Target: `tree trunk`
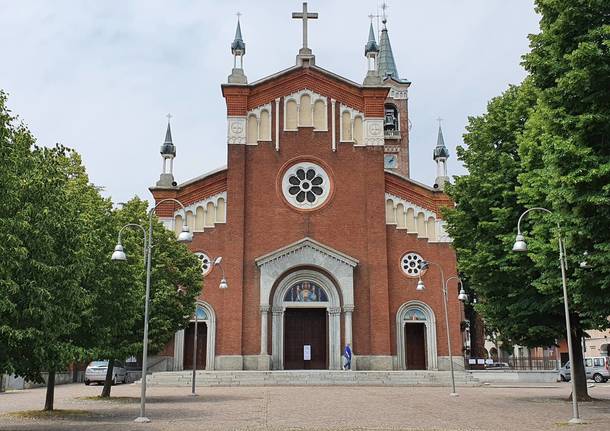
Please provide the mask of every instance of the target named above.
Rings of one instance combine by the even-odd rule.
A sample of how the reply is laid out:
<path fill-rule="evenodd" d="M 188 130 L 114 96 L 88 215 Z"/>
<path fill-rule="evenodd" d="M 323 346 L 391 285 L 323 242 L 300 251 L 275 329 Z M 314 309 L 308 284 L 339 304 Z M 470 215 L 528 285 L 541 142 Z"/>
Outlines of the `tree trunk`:
<path fill-rule="evenodd" d="M 114 360 L 109 360 L 107 369 L 107 373 L 105 379 L 104 386 L 102 392 L 101 397 L 104 398 L 110 397 L 112 385 L 112 380 L 114 364 Z"/>
<path fill-rule="evenodd" d="M 46 397 L 45 402 L 44 411 L 52 411 L 54 408 L 54 400 L 55 378 L 55 370 L 49 370 L 48 374 L 47 385 Z"/>
<path fill-rule="evenodd" d="M 583 358 L 582 346 L 581 342 L 583 333 L 578 324 L 572 326 L 572 340 L 574 364 L 571 364 L 574 370 L 574 374 L 577 399 L 579 401 L 591 401 L 591 398 L 588 394 L 587 382 Z M 573 394 L 572 393 L 569 399 L 572 399 Z"/>

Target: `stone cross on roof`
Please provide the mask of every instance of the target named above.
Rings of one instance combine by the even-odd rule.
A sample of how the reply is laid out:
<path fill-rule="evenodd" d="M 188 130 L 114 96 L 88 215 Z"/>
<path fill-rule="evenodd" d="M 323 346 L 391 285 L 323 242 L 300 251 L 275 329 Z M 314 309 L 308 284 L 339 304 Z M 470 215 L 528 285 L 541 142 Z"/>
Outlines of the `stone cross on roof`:
<path fill-rule="evenodd" d="M 303 2 L 303 8 L 302 12 L 292 12 L 292 19 L 302 19 L 303 23 L 303 45 L 299 52 L 300 55 L 310 55 L 311 51 L 308 47 L 307 41 L 308 37 L 308 33 L 307 26 L 308 19 L 318 19 L 318 13 L 308 13 L 307 6 L 307 2 Z"/>

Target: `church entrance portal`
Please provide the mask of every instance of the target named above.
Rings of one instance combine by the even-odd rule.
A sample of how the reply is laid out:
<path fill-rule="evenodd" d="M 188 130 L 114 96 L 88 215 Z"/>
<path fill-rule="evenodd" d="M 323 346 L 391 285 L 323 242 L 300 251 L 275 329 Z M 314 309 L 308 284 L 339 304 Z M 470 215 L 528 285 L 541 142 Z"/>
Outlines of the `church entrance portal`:
<path fill-rule="evenodd" d="M 326 309 L 320 308 L 287 308 L 284 314 L 285 318 L 284 327 L 284 369 L 327 369 L 327 324 Z"/>
<path fill-rule="evenodd" d="M 196 369 L 200 369 L 202 370 L 206 369 L 207 337 L 207 326 L 205 322 L 197 322 L 197 348 Z M 195 327 L 195 323 L 191 322 L 185 330 L 184 337 L 184 345 L 183 368 L 185 370 L 192 370 L 193 366 L 193 354 Z"/>
<path fill-rule="evenodd" d="M 416 323 L 410 322 L 405 325 L 406 364 L 406 368 L 412 370 L 422 370 L 426 369 L 426 345 L 425 334 L 426 332 L 425 323 Z"/>

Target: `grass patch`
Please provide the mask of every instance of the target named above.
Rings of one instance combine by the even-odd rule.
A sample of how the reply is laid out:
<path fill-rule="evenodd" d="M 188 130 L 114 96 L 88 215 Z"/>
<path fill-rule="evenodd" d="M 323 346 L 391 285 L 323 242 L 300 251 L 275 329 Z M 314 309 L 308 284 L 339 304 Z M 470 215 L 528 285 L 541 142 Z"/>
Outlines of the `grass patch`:
<path fill-rule="evenodd" d="M 52 411 L 36 410 L 31 410 L 11 412 L 5 414 L 5 416 L 9 416 L 28 419 L 60 418 L 67 417 L 74 417 L 91 415 L 91 413 L 87 411 L 83 410 L 63 409 L 57 409 Z"/>
<path fill-rule="evenodd" d="M 129 397 L 125 396 L 121 397 L 111 397 L 91 396 L 87 396 L 83 397 L 76 397 L 75 399 L 79 400 L 94 401 L 103 401 L 107 402 L 126 403 L 138 402 L 141 399 L 138 397 Z"/>

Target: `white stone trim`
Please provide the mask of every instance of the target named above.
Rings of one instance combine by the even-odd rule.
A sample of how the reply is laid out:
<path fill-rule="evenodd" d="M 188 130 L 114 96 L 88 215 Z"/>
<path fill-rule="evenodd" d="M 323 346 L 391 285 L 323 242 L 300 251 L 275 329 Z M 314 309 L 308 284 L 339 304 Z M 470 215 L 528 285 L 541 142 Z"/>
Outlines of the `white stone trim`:
<path fill-rule="evenodd" d="M 198 322 L 206 323 L 207 330 L 206 363 L 206 370 L 210 371 L 215 369 L 215 345 L 216 323 L 216 318 L 215 313 L 211 305 L 206 302 L 201 300 L 196 300 L 196 306 L 202 307 L 206 312 L 208 319 Z M 174 371 L 179 371 L 183 370 L 184 352 L 184 329 L 183 329 L 176 332 L 174 338 Z M 189 321 L 194 323 L 194 318 Z"/>
<path fill-rule="evenodd" d="M 333 152 L 336 152 L 336 101 L 335 99 L 331 99 L 331 134 L 332 132 L 331 139 L 331 147 Z"/>
<path fill-rule="evenodd" d="M 247 145 L 258 145 L 258 141 L 265 142 L 271 142 L 272 140 L 271 134 L 272 118 L 272 107 L 271 103 L 267 103 L 267 104 L 259 106 L 247 112 L 246 119 L 253 115 L 256 117 L 257 123 L 257 136 L 255 142 Z M 270 135 L 268 139 L 262 139 L 260 135 L 261 123 L 261 112 L 265 110 L 269 113 L 269 120 L 268 129 Z M 246 123 L 246 134 L 247 132 L 247 121 Z M 246 135 L 246 144 L 248 141 Z"/>
<path fill-rule="evenodd" d="M 396 338 L 398 365 L 399 369 L 406 370 L 405 345 L 405 339 L 404 335 L 405 325 L 410 323 L 404 319 L 406 313 L 409 309 L 416 308 L 423 312 L 426 316 L 426 320 L 424 323 L 426 327 L 427 367 L 428 370 L 438 370 L 438 364 L 437 340 L 436 321 L 432 308 L 422 301 L 416 300 L 411 300 L 401 305 L 396 314 Z"/>
<path fill-rule="evenodd" d="M 388 97 L 397 100 L 407 100 L 408 98 L 408 89 L 406 88 L 399 88 L 391 87 Z"/>
<path fill-rule="evenodd" d="M 357 110 L 341 103 L 340 102 L 339 109 L 339 118 L 340 138 L 340 142 L 355 143 L 354 138 L 354 121 L 356 117 L 361 117 L 363 125 L 363 139 L 364 141 L 365 118 L 364 113 Z M 350 112 L 350 122 L 351 134 L 352 136 L 350 140 L 345 139 L 343 135 L 343 112 Z M 363 146 L 366 144 L 362 143 L 363 144 L 355 144 L 355 146 Z"/>
<path fill-rule="evenodd" d="M 307 237 L 254 260 L 260 271 L 259 294 L 261 310 L 272 309 L 272 356 L 274 369 L 283 369 L 283 317 L 286 304 L 291 307 L 302 306 L 297 303 L 284 303 L 282 293 L 295 283 L 296 277 L 300 275 L 312 281 L 317 282 L 325 289 L 329 298 L 329 303 L 316 303 L 312 306 L 326 306 L 329 311 L 329 343 L 333 342 L 329 350 L 329 366 L 340 368 L 341 364 L 340 327 L 340 297 L 343 301 L 343 309 L 351 314 L 354 308 L 354 269 L 359 262 L 351 257 Z M 320 268 L 333 276 L 334 281 L 314 270 L 303 270 L 284 275 L 290 270 L 306 266 L 312 266 Z M 346 340 L 352 335 L 351 319 L 346 319 L 344 324 L 350 326 L 345 328 Z M 278 280 L 282 280 L 275 293 L 271 299 L 272 289 Z M 261 339 L 261 346 L 267 341 Z"/>
<path fill-rule="evenodd" d="M 314 109 L 315 102 L 319 100 L 323 101 L 326 114 L 324 118 L 325 127 L 320 129 L 313 129 L 316 131 L 324 132 L 328 131 L 328 108 L 327 97 L 326 97 L 306 88 L 284 97 L 284 122 L 283 120 L 284 127 L 283 131 L 293 131 L 298 130 L 299 127 L 313 127 Z M 311 111 L 312 124 L 306 125 L 301 123 L 301 119 L 300 112 L 301 108 L 300 103 L 301 97 L 306 94 L 310 96 L 312 113 Z M 297 129 L 290 129 L 286 128 L 286 111 L 287 103 L 291 100 L 295 101 L 297 105 Z"/>
<path fill-rule="evenodd" d="M 276 98 L 275 101 L 275 148 L 279 153 L 279 148 L 280 148 L 279 144 L 280 130 L 280 115 L 279 108 L 280 98 Z"/>
<path fill-rule="evenodd" d="M 273 307 L 272 342 L 272 356 L 273 370 L 284 370 L 284 313 L 286 308 L 300 308 L 304 307 L 315 308 L 326 308 L 328 315 L 328 365 L 330 370 L 337 370 L 341 368 L 340 312 L 340 298 L 333 281 L 321 273 L 310 269 L 305 269 L 291 273 L 280 281 L 272 300 Z M 328 297 L 328 302 L 304 303 L 283 301 L 287 290 L 296 284 L 305 281 L 312 281 L 324 289 Z"/>
<path fill-rule="evenodd" d="M 383 119 L 375 118 L 365 118 L 363 122 L 363 137 L 364 145 L 369 146 L 383 146 L 385 141 L 384 140 L 384 136 Z"/>
<path fill-rule="evenodd" d="M 224 191 L 208 197 L 202 200 L 198 201 L 186 206 L 184 210 L 181 208 L 175 211 L 174 214 L 173 220 L 175 220 L 175 217 L 179 215 L 183 217 L 184 221 L 186 217 L 186 213 L 191 212 L 195 218 L 196 216 L 196 212 L 199 207 L 203 208 L 204 212 L 207 211 L 207 205 L 210 201 L 213 203 L 216 211 L 215 216 L 215 224 L 222 224 L 226 223 L 226 214 L 228 202 L 227 201 L 227 193 L 228 192 Z M 223 222 L 218 222 L 218 203 L 219 199 L 223 199 L 225 204 L 225 214 L 224 212 Z M 192 229 L 196 232 L 200 231 L 204 231 L 204 229 L 198 230 Z"/>
<path fill-rule="evenodd" d="M 424 215 L 426 226 L 426 232 L 428 229 L 428 220 L 430 217 L 434 218 L 437 238 L 433 241 L 429 240 L 429 242 L 438 243 L 443 243 L 452 242 L 452 240 L 445 229 L 446 222 L 438 217 L 436 213 L 413 203 L 403 198 L 386 192 L 385 196 L 386 212 L 387 210 L 387 202 L 391 200 L 393 208 L 393 215 L 392 222 L 386 222 L 386 224 L 392 225 L 396 225 L 398 224 L 397 220 L 400 215 L 396 212 L 398 204 L 402 204 L 405 212 L 406 213 L 409 208 L 413 209 L 414 217 L 415 218 L 414 223 L 417 227 L 417 217 L 419 213 L 423 213 Z"/>
<path fill-rule="evenodd" d="M 233 144 L 242 145 L 246 145 L 246 132 L 247 116 L 227 116 L 227 142 L 229 145 Z"/>

